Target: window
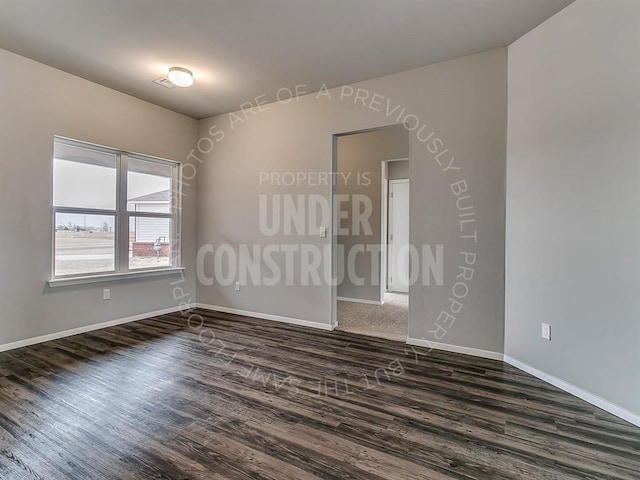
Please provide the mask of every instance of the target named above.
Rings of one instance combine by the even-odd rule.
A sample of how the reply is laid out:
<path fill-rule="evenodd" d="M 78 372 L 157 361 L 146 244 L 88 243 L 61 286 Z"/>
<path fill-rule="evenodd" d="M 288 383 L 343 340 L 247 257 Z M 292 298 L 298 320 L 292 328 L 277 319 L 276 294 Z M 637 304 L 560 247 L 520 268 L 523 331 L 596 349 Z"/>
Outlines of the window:
<path fill-rule="evenodd" d="M 53 208 L 54 244 L 53 279 L 61 278 L 130 273 L 179 267 L 179 196 L 177 192 L 179 168 L 175 162 L 124 152 L 57 137 L 54 141 L 53 176 Z"/>

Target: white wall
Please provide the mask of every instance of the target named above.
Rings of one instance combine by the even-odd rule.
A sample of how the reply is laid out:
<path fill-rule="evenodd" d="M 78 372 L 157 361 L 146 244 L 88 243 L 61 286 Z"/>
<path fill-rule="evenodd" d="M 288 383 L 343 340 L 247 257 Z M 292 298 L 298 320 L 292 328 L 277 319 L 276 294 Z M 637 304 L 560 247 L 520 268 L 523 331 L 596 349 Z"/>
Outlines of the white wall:
<path fill-rule="evenodd" d="M 331 98 L 312 94 L 286 104 L 272 104 L 241 122 L 227 114 L 200 122 L 200 137 L 216 140 L 212 152 L 200 154 L 204 163 L 199 167 L 198 226 L 198 245 L 273 243 L 306 243 L 322 247 L 330 245 L 331 239 L 313 235 L 264 237 L 258 227 L 258 198 L 261 193 L 318 194 L 330 199 L 330 186 L 269 187 L 259 184 L 260 171 L 332 171 L 332 135 L 400 123 L 417 124 L 408 114 L 415 115 L 425 127 L 418 130 L 426 142 L 418 141 L 415 130 L 410 136 L 411 180 L 411 241 L 415 244 L 443 244 L 445 249 L 445 285 L 413 286 L 410 292 L 410 336 L 419 339 L 434 340 L 435 323 L 443 310 L 449 309 L 449 298 L 464 259 L 460 252 L 476 252 L 474 275 L 460 311 L 440 342 L 496 352 L 503 350 L 504 276 L 504 199 L 506 140 L 506 49 L 499 49 L 352 85 L 369 93 L 366 102 L 354 101 L 356 94 L 340 97 L 344 89 L 330 90 Z M 329 286 L 290 287 L 279 285 L 267 288 L 248 285 L 234 293 L 233 284 L 226 287 L 198 285 L 198 302 L 328 324 L 331 320 L 331 290 Z M 461 233 L 460 214 L 450 184 L 465 180 L 471 197 L 464 205 L 473 207 Z M 207 255 L 206 276 L 212 275 L 212 255 Z M 200 143 L 202 152 L 211 151 L 209 139 Z M 443 171 L 453 157 L 455 170 Z M 462 235 L 472 235 L 477 230 L 477 243 Z M 458 287 L 457 294 L 465 295 L 464 287 Z M 436 155 L 444 166 L 437 165 Z"/>
<path fill-rule="evenodd" d="M 506 355 L 640 415 L 640 268 L 638 205 L 640 201 L 640 27 L 640 1 L 578 0 L 509 47 L 509 102 L 507 186 Z M 552 342 L 540 339 L 540 322 L 552 324 Z"/>
<path fill-rule="evenodd" d="M 181 277 L 170 277 L 50 289 L 47 285 L 51 272 L 52 238 L 51 196 L 53 137 L 59 135 L 130 151 L 162 157 L 184 162 L 196 139 L 197 121 L 8 52 L 0 50 L 0 160 L 0 306 L 0 345 L 16 341 L 168 308 L 180 304 L 174 299 L 171 284 Z M 185 191 L 183 221 L 183 256 L 187 269 L 186 281 L 180 286 L 195 296 L 194 267 L 196 186 L 186 186 Z M 112 288 L 112 301 L 102 302 L 102 288 Z"/>

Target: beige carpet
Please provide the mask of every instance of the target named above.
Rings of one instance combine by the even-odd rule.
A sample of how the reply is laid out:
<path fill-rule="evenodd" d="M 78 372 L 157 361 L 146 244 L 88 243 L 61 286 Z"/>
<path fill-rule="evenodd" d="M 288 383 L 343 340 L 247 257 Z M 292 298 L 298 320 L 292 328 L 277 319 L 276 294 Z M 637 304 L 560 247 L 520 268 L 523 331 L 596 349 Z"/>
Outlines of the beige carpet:
<path fill-rule="evenodd" d="M 408 294 L 386 293 L 384 305 L 374 305 L 343 301 L 338 301 L 337 310 L 338 330 L 378 337 L 405 342 L 408 332 Z"/>

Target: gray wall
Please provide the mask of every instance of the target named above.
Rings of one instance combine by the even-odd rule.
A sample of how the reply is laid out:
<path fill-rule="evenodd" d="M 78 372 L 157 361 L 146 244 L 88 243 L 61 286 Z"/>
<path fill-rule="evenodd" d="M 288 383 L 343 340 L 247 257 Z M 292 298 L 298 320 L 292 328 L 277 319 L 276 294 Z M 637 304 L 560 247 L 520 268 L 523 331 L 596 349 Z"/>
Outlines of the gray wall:
<path fill-rule="evenodd" d="M 344 174 L 346 178 L 339 176 L 337 182 L 337 194 L 348 195 L 351 200 L 354 195 L 364 196 L 371 201 L 372 212 L 368 223 L 371 229 L 371 235 L 366 235 L 363 228 L 360 233 L 356 235 L 352 223 L 352 201 L 341 202 L 340 207 L 349 217 L 343 220 L 343 227 L 350 230 L 350 235 L 338 235 L 337 242 L 344 249 L 346 257 L 349 251 L 358 245 L 377 246 L 381 245 L 382 171 L 382 161 L 400 158 L 409 158 L 409 132 L 402 124 L 392 127 L 368 132 L 343 136 L 338 138 L 337 163 L 337 171 Z M 377 302 L 381 301 L 380 294 L 381 290 L 379 274 L 381 267 L 381 254 L 370 250 L 364 253 L 359 253 L 355 258 L 355 275 L 365 281 L 363 285 L 355 284 L 347 271 L 345 258 L 338 264 L 345 272 L 337 289 L 337 296 Z M 371 275 L 379 277 L 374 281 Z M 402 162 L 389 162 L 393 164 Z"/>
<path fill-rule="evenodd" d="M 401 161 L 388 162 L 388 180 L 405 179 L 410 179 L 410 166 L 408 160 L 399 160 Z"/>
<path fill-rule="evenodd" d="M 640 202 L 640 65 L 638 59 L 640 3 L 631 1 L 577 1 L 509 47 L 509 114 L 508 139 L 506 303 L 506 355 L 556 377 L 640 415 L 640 381 L 639 356 L 640 334 L 640 257 L 637 206 Z M 552 342 L 540 339 L 540 322 L 552 324 Z"/>
<path fill-rule="evenodd" d="M 354 95 L 347 89 L 332 89 L 328 96 L 312 94 L 290 102 L 264 106 L 258 111 L 219 116 L 200 122 L 200 137 L 207 139 L 215 138 L 215 146 L 211 149 L 208 140 L 200 142 L 203 161 L 198 178 L 198 244 L 306 243 L 322 247 L 331 245 L 331 237 L 321 238 L 315 234 L 296 237 L 281 235 L 266 238 L 258 228 L 258 198 L 261 193 L 316 193 L 327 199 L 331 197 L 331 186 L 270 187 L 259 184 L 260 171 L 332 171 L 332 135 L 407 122 L 413 127 L 418 117 L 421 126 L 410 134 L 411 184 L 411 243 L 443 244 L 445 249 L 445 285 L 413 286 L 410 291 L 410 337 L 433 341 L 436 321 L 450 306 L 449 299 L 464 260 L 461 251 L 478 254 L 468 292 L 458 286 L 457 293 L 464 296 L 461 309 L 440 342 L 502 353 L 504 325 L 504 215 L 505 195 L 507 65 L 506 49 L 499 49 L 352 85 Z M 275 286 L 267 288 L 247 286 L 240 292 L 234 292 L 233 285 L 221 286 L 198 285 L 198 301 L 202 303 L 331 324 L 331 288 L 327 285 L 302 287 Z M 458 206 L 450 184 L 465 180 L 471 197 L 464 206 L 470 205 L 474 222 L 465 223 L 462 234 Z M 211 276 L 212 256 L 208 254 L 204 274 Z M 360 100 L 368 92 L 368 101 L 355 100 L 358 87 L 362 89 Z M 468 237 L 473 231 L 477 231 L 477 243 Z M 444 171 L 453 158 L 453 169 Z"/>
<path fill-rule="evenodd" d="M 16 341 L 168 308 L 179 304 L 173 297 L 171 283 L 180 277 L 171 277 L 50 289 L 46 286 L 51 274 L 52 254 L 52 227 L 51 198 L 53 135 L 60 135 L 131 151 L 184 161 L 194 144 L 197 131 L 197 121 L 8 52 L 0 49 L 0 112 L 0 169 L 0 226 L 0 345 Z M 188 271 L 183 288 L 195 295 L 194 267 L 195 233 L 195 185 L 185 188 L 183 223 L 183 255 Z M 112 288 L 112 301 L 102 301 L 102 288 Z"/>

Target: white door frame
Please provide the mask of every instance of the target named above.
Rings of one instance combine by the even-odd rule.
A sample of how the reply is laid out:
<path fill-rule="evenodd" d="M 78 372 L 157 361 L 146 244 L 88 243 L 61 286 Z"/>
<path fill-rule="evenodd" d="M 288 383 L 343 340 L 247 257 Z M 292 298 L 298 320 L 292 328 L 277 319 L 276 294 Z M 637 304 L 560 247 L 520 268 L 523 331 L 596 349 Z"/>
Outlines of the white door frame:
<path fill-rule="evenodd" d="M 385 255 L 384 260 L 386 267 L 386 271 L 388 272 L 390 260 L 389 252 L 389 241 L 388 230 L 390 222 L 387 220 L 388 223 L 387 226 L 386 249 L 385 247 L 386 257 Z M 391 192 L 391 186 L 394 184 L 410 184 L 410 179 L 396 179 L 388 181 L 388 197 Z M 387 202 L 387 219 L 389 219 L 391 214 L 390 202 Z M 385 282 L 386 291 L 388 291 L 389 284 L 387 275 L 384 280 Z M 409 223 L 411 218 L 408 218 Z M 407 216 L 409 213 L 407 211 Z"/>
<path fill-rule="evenodd" d="M 388 229 L 389 207 L 389 184 L 390 180 L 388 178 L 389 162 L 409 161 L 408 157 L 404 158 L 397 158 L 382 161 L 381 166 L 381 236 L 380 243 L 381 247 L 380 270 L 380 305 L 384 304 L 384 296 L 388 289 L 388 277 L 387 273 L 388 259 Z"/>

